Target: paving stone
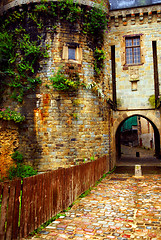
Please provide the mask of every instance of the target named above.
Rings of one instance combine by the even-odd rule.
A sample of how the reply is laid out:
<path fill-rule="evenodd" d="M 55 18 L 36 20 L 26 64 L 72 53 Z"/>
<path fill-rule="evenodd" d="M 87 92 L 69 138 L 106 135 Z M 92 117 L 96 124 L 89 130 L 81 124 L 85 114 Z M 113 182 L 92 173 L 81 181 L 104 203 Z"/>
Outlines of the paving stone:
<path fill-rule="evenodd" d="M 126 240 L 133 239 L 150 240 L 161 239 L 161 175 L 147 175 L 141 180 L 136 179 L 127 175 L 112 174 L 111 178 L 116 180 L 110 180 L 109 177 L 104 179 L 89 195 L 82 199 L 64 216 L 56 221 L 54 221 L 42 231 L 38 235 L 39 239 L 51 239 L 55 240 L 70 239 L 78 240 L 107 239 Z M 126 178 L 126 181 L 122 181 L 121 178 Z M 42 232 L 49 232 L 46 234 Z M 34 236 L 33 239 L 37 237 Z"/>
<path fill-rule="evenodd" d="M 40 231 L 39 234 L 43 234 L 46 235 L 50 233 L 47 231 Z"/>

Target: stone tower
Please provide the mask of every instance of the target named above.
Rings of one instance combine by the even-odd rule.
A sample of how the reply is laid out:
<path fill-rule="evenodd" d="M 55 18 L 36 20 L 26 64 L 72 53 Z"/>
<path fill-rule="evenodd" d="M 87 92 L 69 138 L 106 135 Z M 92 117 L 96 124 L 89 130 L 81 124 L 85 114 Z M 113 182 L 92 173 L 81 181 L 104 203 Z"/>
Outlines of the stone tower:
<path fill-rule="evenodd" d="M 111 91 L 109 85 L 109 74 L 106 66 L 109 66 L 108 58 L 109 58 L 107 37 L 108 27 L 109 1 L 78 1 L 77 3 L 60 1 L 49 1 L 13 0 L 11 1 L 1 1 L 0 9 L 2 21 L 2 24 L 7 24 L 9 33 L 15 33 L 20 44 L 21 49 L 17 49 L 18 56 L 14 63 L 16 73 L 20 74 L 22 78 L 20 87 L 15 87 L 15 82 L 6 86 L 8 78 L 3 78 L 4 89 L 1 104 L 1 108 L 5 109 L 9 107 L 25 116 L 25 121 L 20 124 L 16 124 L 12 121 L 1 120 L 1 133 L 2 153 L 10 149 L 9 153 L 18 150 L 23 153 L 26 163 L 32 165 L 41 171 L 74 165 L 80 162 L 85 162 L 103 155 L 110 156 L 110 134 L 111 107 L 109 99 L 111 95 Z M 34 56 L 38 61 L 31 66 L 26 70 L 26 62 L 30 65 Z M 31 45 L 38 47 L 36 51 L 30 55 Z M 57 79 L 61 81 L 61 85 L 57 83 Z M 25 69 L 22 72 L 22 63 Z M 38 85 L 33 85 L 35 80 Z M 6 19 L 10 19 L 8 23 Z M 28 87 L 26 91 L 26 84 Z M 15 94 L 13 98 L 13 91 Z"/>

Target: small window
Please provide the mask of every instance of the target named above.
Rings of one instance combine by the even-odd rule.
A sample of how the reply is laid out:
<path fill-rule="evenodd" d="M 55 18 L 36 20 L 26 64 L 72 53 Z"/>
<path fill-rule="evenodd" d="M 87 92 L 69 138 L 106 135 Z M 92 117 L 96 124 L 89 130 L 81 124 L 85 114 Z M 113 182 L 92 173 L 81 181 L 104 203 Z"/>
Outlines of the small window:
<path fill-rule="evenodd" d="M 125 41 L 126 55 L 126 64 L 128 65 L 132 65 L 141 64 L 141 58 L 140 41 L 140 37 L 126 37 Z"/>
<path fill-rule="evenodd" d="M 82 58 L 82 48 L 78 45 L 80 44 L 72 44 L 66 43 L 65 45 L 64 43 L 62 54 L 62 60 L 63 58 L 66 62 L 70 61 L 68 62 L 76 62 L 81 64 Z"/>
<path fill-rule="evenodd" d="M 76 58 L 76 49 L 74 48 L 68 47 L 68 59 L 70 59 L 75 60 Z"/>

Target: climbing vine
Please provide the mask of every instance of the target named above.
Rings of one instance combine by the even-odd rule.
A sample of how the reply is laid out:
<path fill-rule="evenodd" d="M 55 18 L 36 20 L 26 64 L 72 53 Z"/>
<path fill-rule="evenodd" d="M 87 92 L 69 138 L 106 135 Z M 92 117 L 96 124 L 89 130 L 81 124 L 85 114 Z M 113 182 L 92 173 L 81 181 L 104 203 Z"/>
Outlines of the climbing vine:
<path fill-rule="evenodd" d="M 21 14 L 15 11 L 9 16 L 9 18 L 5 20 L 3 24 L 1 22 L 0 41 L 0 69 L 1 85 L 3 86 L 3 90 L 7 86 L 9 86 L 11 90 L 11 97 L 22 103 L 23 99 L 24 93 L 30 90 L 35 90 L 37 84 L 41 83 L 40 78 L 36 76 L 39 68 L 39 61 L 43 58 L 48 57 L 47 50 L 47 46 L 43 45 L 38 32 L 37 28 L 34 29 L 36 33 L 30 33 L 30 25 L 31 17 L 27 20 L 27 16 L 31 16 L 25 12 Z M 26 19 L 28 24 L 25 27 Z"/>
<path fill-rule="evenodd" d="M 47 3 L 45 0 L 38 4 L 32 4 L 32 8 L 27 11 L 21 11 L 15 10 L 11 13 L 5 15 L 1 18 L 0 25 L 0 79 L 1 89 L 0 96 L 8 86 L 11 90 L 11 98 L 15 99 L 22 104 L 24 94 L 29 91 L 33 91 L 36 89 L 37 85 L 41 83 L 41 79 L 37 77 L 40 66 L 40 60 L 48 57 L 48 50 L 50 46 L 44 43 L 47 30 L 50 30 L 50 34 L 55 32 L 59 21 L 63 20 L 73 24 L 79 22 L 83 33 L 92 38 L 95 46 L 95 51 L 94 56 L 96 60 L 94 64 L 96 73 L 99 73 L 100 69 L 103 65 L 104 54 L 101 49 L 103 42 L 103 35 L 107 25 L 108 21 L 107 15 L 102 9 L 82 6 L 70 0 Z M 70 87 L 75 88 L 79 87 L 78 74 L 75 74 L 75 80 L 71 82 L 71 78 L 64 80 L 64 85 L 66 89 Z M 53 86 L 55 86 L 57 80 L 53 80 Z M 58 75 L 60 78 L 60 71 Z M 62 77 L 61 79 L 61 85 L 62 83 Z"/>
<path fill-rule="evenodd" d="M 104 66 L 103 61 L 104 63 L 104 59 L 107 57 L 105 57 L 105 53 L 103 49 L 99 49 L 96 47 L 94 54 L 95 61 L 94 62 L 94 69 L 97 76 L 100 75 L 101 72 Z"/>
<path fill-rule="evenodd" d="M 103 11 L 102 8 L 85 8 L 83 12 L 83 19 L 84 17 L 83 24 L 83 33 L 88 34 L 88 35 L 93 37 L 94 43 L 98 46 L 99 44 L 99 46 L 103 44 L 103 35 L 105 30 L 106 30 L 108 23 L 108 17 L 106 13 L 106 12 Z"/>

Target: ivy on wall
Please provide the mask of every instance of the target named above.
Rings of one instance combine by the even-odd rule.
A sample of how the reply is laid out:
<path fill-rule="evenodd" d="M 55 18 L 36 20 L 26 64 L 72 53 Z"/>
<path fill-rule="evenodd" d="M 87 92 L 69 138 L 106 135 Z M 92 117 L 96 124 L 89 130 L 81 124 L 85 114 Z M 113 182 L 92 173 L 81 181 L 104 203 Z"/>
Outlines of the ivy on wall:
<path fill-rule="evenodd" d="M 99 49 L 96 47 L 94 54 L 95 61 L 94 62 L 94 69 L 97 77 L 98 76 L 100 75 L 102 70 L 104 66 L 104 60 L 106 57 L 105 58 L 105 53 L 103 49 Z"/>
<path fill-rule="evenodd" d="M 2 108 L 4 109 L 0 109 L 0 119 L 9 121 L 12 120 L 16 123 L 20 123 L 24 121 L 25 120 L 25 116 L 22 116 L 21 113 L 20 113 L 16 111 L 14 111 L 9 108 Z"/>
<path fill-rule="evenodd" d="M 34 27 L 34 33 L 29 31 L 31 31 L 31 20 L 30 15 L 25 12 L 21 14 L 15 10 L 8 18 L 1 22 L 0 41 L 0 71 L 1 85 L 4 88 L 8 86 L 12 89 L 11 98 L 15 98 L 18 102 L 22 102 L 23 100 L 24 93 L 30 90 L 34 90 L 41 81 L 39 77 L 36 77 L 39 67 L 39 63 L 40 59 L 48 56 L 47 51 L 47 46 L 43 45 L 39 35 L 37 27 Z"/>
<path fill-rule="evenodd" d="M 49 57 L 47 51 L 50 46 L 44 43 L 46 33 L 49 28 L 51 33 L 56 31 L 58 21 L 64 21 L 72 23 L 79 23 L 81 25 L 82 33 L 86 34 L 93 42 L 94 48 L 95 66 L 95 70 L 99 75 L 99 71 L 103 66 L 103 62 L 104 56 L 101 49 L 103 44 L 103 35 L 108 23 L 108 18 L 105 12 L 100 8 L 92 8 L 85 6 L 81 6 L 77 3 L 75 3 L 71 0 L 65 0 L 67 1 L 51 2 L 42 1 L 40 4 L 32 4 L 30 10 L 25 10 L 21 11 L 15 10 L 11 13 L 7 13 L 1 18 L 0 23 L 0 73 L 1 95 L 8 86 L 11 90 L 11 98 L 15 99 L 22 104 L 24 94 L 29 91 L 33 91 L 36 89 L 37 85 L 41 83 L 41 79 L 36 76 L 40 67 L 39 63 L 41 59 Z M 73 89 L 78 87 L 78 81 L 75 81 L 76 86 L 73 85 Z M 68 79 L 68 85 L 71 86 L 72 82 Z"/>
<path fill-rule="evenodd" d="M 53 87 L 58 90 L 61 91 L 76 91 L 80 85 L 80 81 L 78 72 L 72 69 L 68 69 L 68 74 L 64 66 L 60 66 L 62 67 L 59 67 L 58 71 L 54 74 L 53 75 L 50 79 Z"/>

